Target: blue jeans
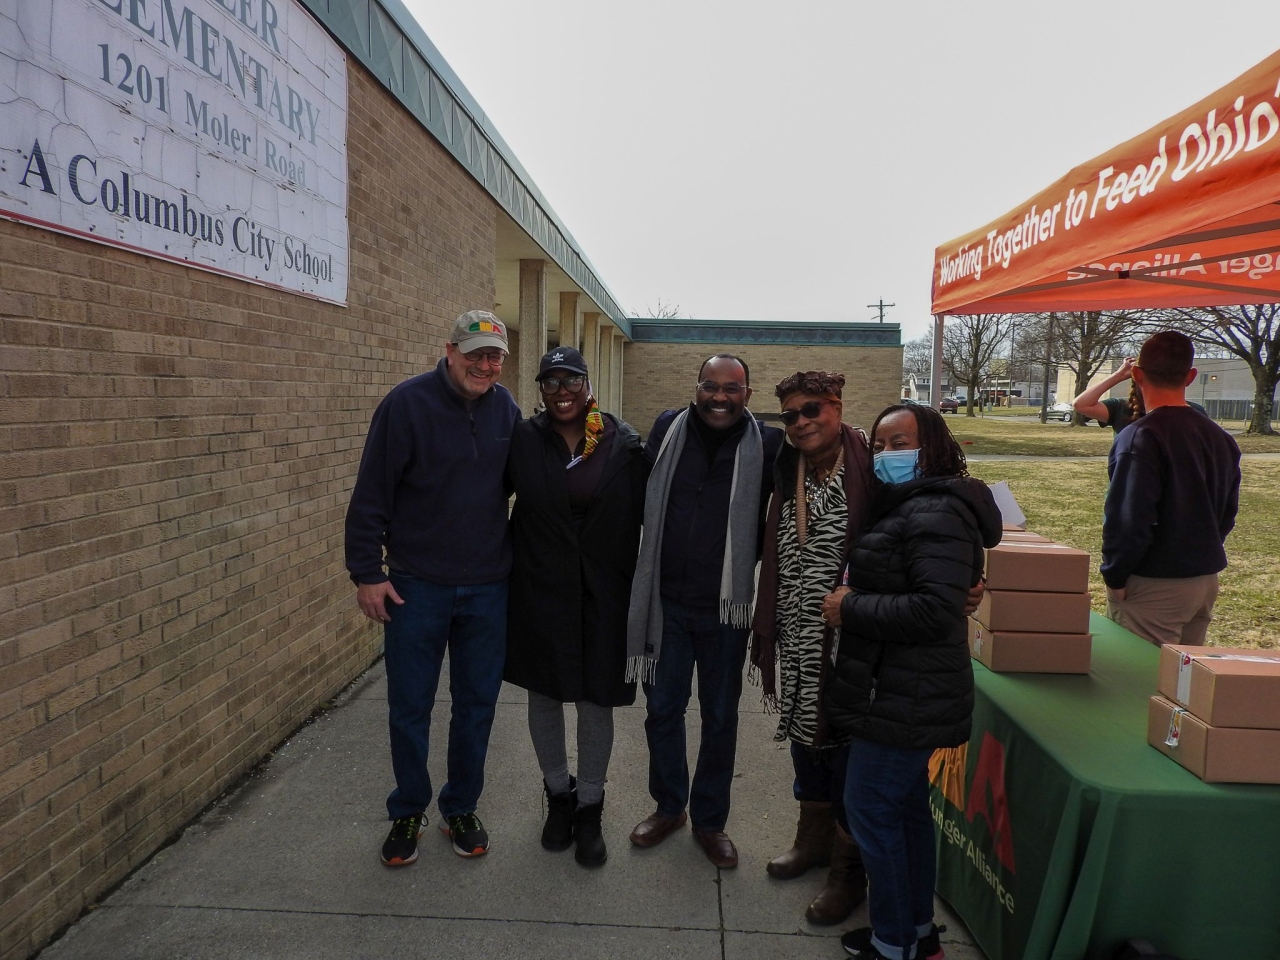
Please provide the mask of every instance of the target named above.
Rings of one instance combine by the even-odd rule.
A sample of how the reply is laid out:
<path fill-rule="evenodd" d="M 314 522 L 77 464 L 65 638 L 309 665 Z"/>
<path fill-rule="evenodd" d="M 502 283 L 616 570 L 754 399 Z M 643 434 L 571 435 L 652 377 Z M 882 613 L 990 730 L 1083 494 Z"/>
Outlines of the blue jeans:
<path fill-rule="evenodd" d="M 447 760 L 447 781 L 440 792 L 438 805 L 442 818 L 474 812 L 483 789 L 486 754 L 505 662 L 507 595 L 507 581 L 476 585 L 446 586 L 393 571 L 390 582 L 405 604 L 386 603 L 391 618 L 383 630 L 388 687 L 390 746 L 396 786 L 386 801 L 390 820 L 423 813 L 432 799 L 432 786 L 427 767 L 431 716 L 447 646 L 450 657 L 450 693 L 452 701 Z"/>
<path fill-rule="evenodd" d="M 727 821 L 736 752 L 738 710 L 749 630 L 721 624 L 716 609 L 701 610 L 663 601 L 663 636 L 654 682 L 643 684 L 648 703 L 645 727 L 650 757 L 648 787 L 661 815 L 675 817 L 688 806 L 693 829 L 703 832 L 722 831 Z M 701 741 L 690 793 L 685 720 L 695 666 L 698 678 Z"/>
<path fill-rule="evenodd" d="M 851 741 L 845 790 L 846 810 L 869 880 L 869 909 L 875 947 L 888 958 L 913 960 L 918 936 L 929 930 L 933 919 L 933 899 L 937 868 L 934 826 L 928 803 L 928 761 L 934 750 L 896 748 L 858 739 Z"/>
<path fill-rule="evenodd" d="M 833 747 L 816 748 L 793 742 L 789 745 L 795 776 L 793 788 L 796 801 L 830 802 L 837 822 L 846 833 L 850 832 L 844 806 L 845 784 L 848 764 L 849 748 L 848 743 Z"/>

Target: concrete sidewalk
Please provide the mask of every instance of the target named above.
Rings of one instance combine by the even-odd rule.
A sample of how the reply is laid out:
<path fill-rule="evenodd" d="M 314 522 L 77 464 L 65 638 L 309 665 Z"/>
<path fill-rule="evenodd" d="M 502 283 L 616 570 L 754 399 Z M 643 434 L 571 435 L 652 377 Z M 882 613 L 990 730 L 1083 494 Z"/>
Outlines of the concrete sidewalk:
<path fill-rule="evenodd" d="M 840 957 L 839 932 L 868 922 L 865 904 L 841 928 L 813 928 L 804 919 L 805 906 L 822 885 L 825 869 L 784 884 L 766 876 L 765 862 L 790 845 L 796 813 L 787 749 L 771 739 L 776 720 L 761 713 L 756 688 L 747 687 L 742 704 L 734 804 L 727 830 L 740 849 L 739 868 L 719 871 L 707 861 L 686 828 L 653 850 L 635 849 L 626 838 L 632 826 L 650 812 L 642 705 L 616 710 L 616 738 L 603 822 L 611 859 L 597 871 L 580 868 L 570 852 L 548 854 L 538 845 L 543 815 L 541 781 L 526 727 L 524 691 L 504 685 L 492 736 L 481 815 L 492 837 L 489 855 L 469 861 L 453 855 L 433 805 L 416 865 L 388 870 L 377 857 L 387 829 L 384 801 L 392 782 L 386 728 L 386 682 L 381 661 L 320 716 L 290 739 L 259 772 L 218 803 L 43 953 L 42 960 L 257 958 L 319 960 L 372 957 L 423 958 L 519 957 L 524 960 L 666 957 L 706 960 Z M 963 924 L 939 903 L 945 949 L 951 960 L 983 960 Z M 448 709 L 443 699 L 436 707 L 432 738 L 432 771 L 438 787 L 443 775 Z M 690 744 L 696 747 L 697 711 L 690 710 Z"/>

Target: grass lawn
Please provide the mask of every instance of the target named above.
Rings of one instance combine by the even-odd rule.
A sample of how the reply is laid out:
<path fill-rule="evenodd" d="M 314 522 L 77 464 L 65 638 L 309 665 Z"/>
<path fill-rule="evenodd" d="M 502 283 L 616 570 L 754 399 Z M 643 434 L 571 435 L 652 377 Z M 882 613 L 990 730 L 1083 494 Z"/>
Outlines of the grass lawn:
<path fill-rule="evenodd" d="M 1237 525 L 1227 541 L 1229 565 L 1221 577 L 1221 590 L 1209 632 L 1210 645 L 1280 648 L 1280 547 L 1280 461 L 1246 460 L 1242 462 L 1241 504 Z M 998 461 L 970 463 L 972 474 L 990 483 L 1005 479 L 1028 518 L 1028 528 L 1052 539 L 1089 552 L 1092 559 L 1090 586 L 1093 609 L 1105 612 L 1105 589 L 1097 570 L 1101 557 L 1102 510 L 1107 484 L 1106 461 L 1065 461 L 1061 463 Z M 1093 426 L 1093 433 L 1107 435 Z"/>
<path fill-rule="evenodd" d="M 1002 418 L 991 416 L 969 418 L 962 415 L 946 415 L 947 423 L 967 454 L 1017 454 L 1047 456 L 1106 456 L 1111 446 L 1114 435 L 1110 429 L 1102 428 L 1093 423 L 1080 427 L 1053 421 L 1042 425 L 1033 417 Z M 1223 422 L 1223 427 L 1234 434 L 1242 453 L 1280 452 L 1280 436 L 1243 436 L 1245 422 Z"/>

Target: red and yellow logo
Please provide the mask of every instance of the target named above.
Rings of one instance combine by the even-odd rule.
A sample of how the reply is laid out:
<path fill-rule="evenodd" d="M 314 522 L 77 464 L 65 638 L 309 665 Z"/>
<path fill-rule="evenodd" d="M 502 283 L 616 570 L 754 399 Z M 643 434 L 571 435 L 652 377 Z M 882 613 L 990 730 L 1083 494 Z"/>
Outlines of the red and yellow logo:
<path fill-rule="evenodd" d="M 1011 873 L 1016 873 L 1011 821 L 1005 784 L 1005 748 L 988 730 L 983 737 L 967 798 L 965 786 L 968 744 L 936 750 L 930 760 L 929 777 L 950 804 L 964 812 L 965 820 L 972 824 L 978 815 L 986 821 L 997 859 Z"/>

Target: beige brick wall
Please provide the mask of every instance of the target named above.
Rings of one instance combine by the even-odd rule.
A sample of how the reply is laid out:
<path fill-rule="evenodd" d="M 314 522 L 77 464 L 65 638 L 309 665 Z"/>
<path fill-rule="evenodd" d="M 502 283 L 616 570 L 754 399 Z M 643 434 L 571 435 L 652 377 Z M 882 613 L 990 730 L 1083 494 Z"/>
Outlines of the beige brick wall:
<path fill-rule="evenodd" d="M 359 616 L 343 565 L 343 521 L 368 419 L 390 386 L 435 364 L 453 316 L 494 300 L 495 209 L 489 196 L 350 58 L 350 306 L 344 309 L 0 220 L 0 958 L 24 958 L 151 853 L 376 656 L 381 634 Z"/>
<path fill-rule="evenodd" d="M 777 413 L 780 405 L 774 395 L 774 386 L 783 378 L 798 371 L 819 370 L 843 373 L 847 379 L 843 394 L 844 421 L 869 429 L 876 415 L 899 397 L 901 385 L 902 347 L 815 346 L 801 345 L 749 345 L 631 342 L 625 346 L 623 416 L 645 436 L 658 413 L 692 401 L 700 363 L 715 353 L 727 352 L 742 357 L 749 366 L 754 394 L 750 405 L 758 414 Z"/>

